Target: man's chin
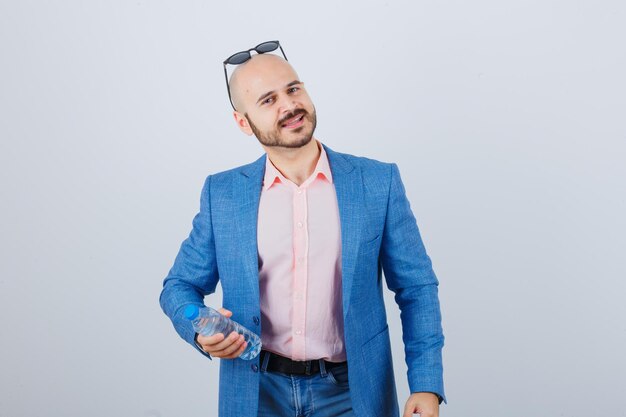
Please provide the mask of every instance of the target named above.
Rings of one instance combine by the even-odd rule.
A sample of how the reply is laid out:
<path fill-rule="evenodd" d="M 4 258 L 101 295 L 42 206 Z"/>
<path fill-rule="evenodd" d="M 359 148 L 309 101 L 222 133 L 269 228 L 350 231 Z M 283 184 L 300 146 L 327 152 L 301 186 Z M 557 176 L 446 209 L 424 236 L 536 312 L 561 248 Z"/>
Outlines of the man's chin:
<path fill-rule="evenodd" d="M 295 149 L 303 147 L 310 143 L 313 137 L 313 131 L 307 131 L 306 126 L 301 126 L 294 129 L 282 129 L 276 132 L 274 137 L 269 137 L 259 136 L 255 131 L 255 135 L 259 141 L 263 146 L 268 147 L 291 149 Z"/>
<path fill-rule="evenodd" d="M 302 138 L 297 140 L 297 141 L 285 143 L 284 147 L 289 148 L 300 148 L 305 146 L 309 143 L 311 142 L 312 136 L 307 136 L 309 137 Z"/>
<path fill-rule="evenodd" d="M 279 140 L 279 146 L 282 146 L 290 148 L 299 148 L 308 144 L 311 140 L 313 136 L 313 132 L 308 132 L 306 126 L 301 126 L 294 129 L 284 129 L 281 136 L 281 140 Z"/>

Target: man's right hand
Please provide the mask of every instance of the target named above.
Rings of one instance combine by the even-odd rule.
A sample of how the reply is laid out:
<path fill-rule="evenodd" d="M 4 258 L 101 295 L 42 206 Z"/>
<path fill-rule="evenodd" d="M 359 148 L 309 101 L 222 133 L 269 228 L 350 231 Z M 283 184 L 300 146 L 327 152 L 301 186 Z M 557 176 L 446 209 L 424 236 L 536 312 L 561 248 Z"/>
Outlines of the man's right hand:
<path fill-rule="evenodd" d="M 204 351 L 208 353 L 212 356 L 224 359 L 233 359 L 239 357 L 245 349 L 247 345 L 244 336 L 239 334 L 237 332 L 233 332 L 226 337 L 221 332 L 211 336 L 204 336 L 199 334 L 197 337 L 197 341 Z M 232 312 L 223 308 L 216 310 L 223 315 L 229 318 L 232 316 Z"/>

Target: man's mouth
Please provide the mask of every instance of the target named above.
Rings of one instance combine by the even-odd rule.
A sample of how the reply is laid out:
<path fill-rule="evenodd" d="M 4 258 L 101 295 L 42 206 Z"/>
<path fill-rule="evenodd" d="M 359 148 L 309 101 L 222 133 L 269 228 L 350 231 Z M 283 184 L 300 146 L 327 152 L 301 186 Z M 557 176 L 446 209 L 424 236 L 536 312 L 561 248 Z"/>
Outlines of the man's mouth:
<path fill-rule="evenodd" d="M 282 128 L 290 129 L 294 129 L 300 127 L 304 122 L 304 118 L 305 114 L 301 114 L 297 115 L 287 120 L 283 123 L 281 125 Z"/>

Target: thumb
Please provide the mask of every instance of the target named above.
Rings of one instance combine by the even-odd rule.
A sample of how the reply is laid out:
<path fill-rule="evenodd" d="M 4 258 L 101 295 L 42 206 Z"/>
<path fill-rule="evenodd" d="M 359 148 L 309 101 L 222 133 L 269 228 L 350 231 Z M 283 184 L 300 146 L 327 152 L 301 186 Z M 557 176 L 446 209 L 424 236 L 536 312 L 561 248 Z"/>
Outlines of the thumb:
<path fill-rule="evenodd" d="M 414 405 L 409 401 L 405 404 L 404 411 L 402 417 L 413 417 L 414 415 L 414 413 L 418 413 L 417 407 Z"/>
<path fill-rule="evenodd" d="M 233 313 L 229 310 L 226 309 L 222 307 L 223 308 L 219 308 L 218 311 L 219 313 L 229 318 L 230 317 L 231 317 Z"/>

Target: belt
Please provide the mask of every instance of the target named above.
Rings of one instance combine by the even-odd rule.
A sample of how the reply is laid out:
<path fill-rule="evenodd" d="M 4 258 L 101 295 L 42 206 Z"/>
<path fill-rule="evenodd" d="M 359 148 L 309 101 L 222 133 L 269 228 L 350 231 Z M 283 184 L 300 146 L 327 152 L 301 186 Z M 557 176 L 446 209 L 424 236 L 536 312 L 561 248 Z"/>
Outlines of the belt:
<path fill-rule="evenodd" d="M 267 371 L 277 372 L 294 375 L 312 375 L 320 372 L 320 362 L 323 362 L 326 370 L 327 370 L 344 365 L 348 362 L 329 362 L 321 359 L 304 361 L 294 361 L 290 359 L 266 350 L 262 350 L 260 354 L 260 362 L 262 366 L 265 361 L 265 357 L 269 355 L 267 366 Z"/>

